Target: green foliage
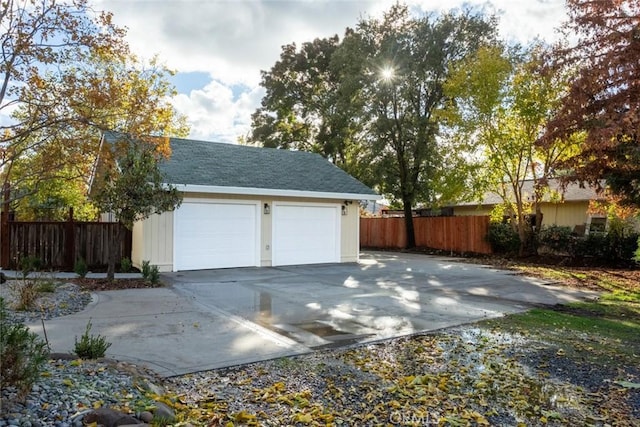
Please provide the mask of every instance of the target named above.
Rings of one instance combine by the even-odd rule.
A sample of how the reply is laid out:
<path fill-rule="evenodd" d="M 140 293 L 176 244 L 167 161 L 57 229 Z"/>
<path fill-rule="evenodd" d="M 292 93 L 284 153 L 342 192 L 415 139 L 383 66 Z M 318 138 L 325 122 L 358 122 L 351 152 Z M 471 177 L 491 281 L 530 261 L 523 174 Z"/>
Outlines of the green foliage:
<path fill-rule="evenodd" d="M 159 268 L 157 265 L 152 265 L 149 270 L 149 271 L 147 279 L 151 284 L 155 285 L 159 284 L 160 277 Z"/>
<path fill-rule="evenodd" d="M 637 248 L 634 255 L 634 260 L 639 263 L 640 263 L 640 237 L 639 235 L 637 242 Z"/>
<path fill-rule="evenodd" d="M 35 169 L 42 170 L 45 164 L 51 160 L 49 155 L 42 154 L 26 158 L 18 164 L 14 165 L 12 172 L 14 176 L 30 177 L 14 185 L 12 190 L 18 200 L 14 201 L 16 217 L 23 221 L 67 221 L 69 216 L 69 208 L 73 208 L 73 216 L 75 220 L 84 221 L 94 221 L 99 213 L 87 198 L 87 192 L 85 180 L 76 176 L 80 173 L 66 166 L 61 170 L 56 171 L 55 177 L 49 177 L 44 181 L 41 176 L 30 176 L 27 171 Z"/>
<path fill-rule="evenodd" d="M 131 260 L 127 257 L 125 257 L 121 259 L 120 266 L 120 271 L 124 273 L 126 273 L 130 272 L 132 268 L 132 264 Z"/>
<path fill-rule="evenodd" d="M 546 226 L 541 229 L 538 235 L 538 243 L 556 252 L 568 251 L 574 241 L 572 237 L 572 227 L 552 225 L 550 226 Z"/>
<path fill-rule="evenodd" d="M 24 280 L 26 280 L 27 276 L 32 273 L 40 270 L 42 265 L 41 260 L 35 256 L 30 255 L 23 257 L 19 260 L 19 267 Z"/>
<path fill-rule="evenodd" d="M 156 285 L 159 283 L 160 276 L 159 269 L 158 265 L 151 265 L 149 260 L 144 260 L 142 263 L 141 270 L 142 276 L 144 280 Z"/>
<path fill-rule="evenodd" d="M 56 289 L 56 283 L 52 280 L 46 280 L 38 282 L 37 287 L 37 291 L 41 293 L 54 293 Z"/>
<path fill-rule="evenodd" d="M 37 380 L 48 357 L 48 350 L 45 343 L 41 340 L 37 334 L 30 332 L 25 325 L 18 323 L 11 323 L 7 317 L 4 300 L 0 297 L 0 383 L 3 387 L 8 386 L 16 386 L 22 394 L 26 394 Z"/>
<path fill-rule="evenodd" d="M 510 254 L 517 253 L 520 246 L 520 239 L 518 234 L 510 224 L 491 222 L 487 235 L 487 240 L 490 244 L 494 253 L 503 254 Z"/>
<path fill-rule="evenodd" d="M 175 187 L 165 185 L 165 179 L 158 165 L 163 161 L 164 155 L 160 150 L 159 144 L 152 144 L 126 135 L 112 134 L 107 138 L 114 138 L 110 142 L 115 158 L 111 163 L 105 160 L 104 169 L 95 183 L 96 190 L 92 195 L 94 202 L 102 212 L 112 212 L 117 220 L 128 229 L 132 229 L 134 222 L 147 218 L 153 214 L 158 214 L 176 209 L 181 204 L 182 196 Z"/>
<path fill-rule="evenodd" d="M 445 84 L 445 92 L 457 100 L 450 116 L 450 123 L 455 137 L 469 142 L 472 147 L 484 154 L 478 160 L 483 166 L 478 168 L 475 178 L 477 185 L 495 193 L 511 208 L 522 243 L 519 253 L 524 254 L 529 249 L 535 250 L 535 245 L 531 245 L 528 214 L 552 192 L 548 183 L 558 169 L 557 165 L 577 150 L 579 146 L 579 136 L 569 135 L 546 146 L 539 146 L 535 144 L 540 134 L 544 131 L 548 117 L 553 114 L 568 83 L 566 75 L 538 72 L 543 61 L 542 46 L 533 46 L 525 50 L 491 46 L 479 49 L 476 55 L 466 58 Z M 532 180 L 533 188 L 525 191 L 524 180 Z"/>
<path fill-rule="evenodd" d="M 475 165 L 470 166 L 458 140 L 442 136 L 446 128 L 447 112 L 453 104 L 452 99 L 444 94 L 443 86 L 458 63 L 484 45 L 494 43 L 496 35 L 494 19 L 468 12 L 414 16 L 406 5 L 395 4 L 380 18 L 362 19 L 355 29 L 348 29 L 343 40 L 333 37 L 304 44 L 299 51 L 294 44 L 283 47 L 280 59 L 269 72 L 263 72 L 261 85 L 267 90 L 261 107 L 253 116 L 251 140 L 267 146 L 318 152 L 368 185 L 375 187 L 391 200 L 409 208 L 418 203 L 436 205 L 471 196 L 472 180 Z M 406 222 L 408 247 L 416 244 L 410 219 Z"/>
<path fill-rule="evenodd" d="M 109 140 L 111 153 L 114 157 L 112 161 L 105 160 L 95 184 L 95 191 L 92 196 L 95 204 L 104 212 L 112 212 L 120 223 L 131 231 L 135 222 L 147 218 L 153 214 L 158 214 L 178 208 L 182 201 L 182 196 L 175 186 L 167 185 L 159 165 L 167 154 L 164 150 L 169 150 L 168 141 L 165 137 L 153 143 L 122 134 L 109 134 L 104 137 Z M 114 254 L 109 260 L 107 274 L 108 280 L 113 281 L 116 261 L 115 254 L 122 239 L 121 235 L 112 237 L 110 244 L 110 254 Z"/>
<path fill-rule="evenodd" d="M 609 265 L 618 265 L 625 266 L 633 263 L 638 246 L 638 240 L 640 236 L 638 233 L 618 233 L 614 231 L 610 231 L 607 233 L 595 233 L 576 239 L 575 246 L 571 255 L 577 258 L 592 258 L 597 262 Z"/>
<path fill-rule="evenodd" d="M 86 277 L 87 274 L 89 270 L 88 271 L 88 266 L 84 258 L 80 257 L 76 262 L 74 266 L 74 271 L 78 276 L 82 278 Z"/>
<path fill-rule="evenodd" d="M 77 356 L 83 359 L 97 359 L 103 357 L 108 349 L 111 345 L 111 343 L 107 342 L 105 337 L 99 335 L 95 336 L 90 333 L 92 326 L 91 320 L 88 321 L 84 334 L 81 337 L 79 342 L 76 336 L 74 351 Z"/>
<path fill-rule="evenodd" d="M 144 280 L 149 280 L 151 273 L 151 265 L 149 260 L 142 260 L 141 273 Z"/>

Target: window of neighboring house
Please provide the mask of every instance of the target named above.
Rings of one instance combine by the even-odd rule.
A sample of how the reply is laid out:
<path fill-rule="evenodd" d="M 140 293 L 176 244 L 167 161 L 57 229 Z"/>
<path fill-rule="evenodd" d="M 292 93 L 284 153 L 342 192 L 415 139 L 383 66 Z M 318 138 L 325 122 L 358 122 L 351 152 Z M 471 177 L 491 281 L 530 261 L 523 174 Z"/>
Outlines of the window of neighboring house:
<path fill-rule="evenodd" d="M 606 226 L 607 218 L 605 217 L 591 217 L 588 226 L 589 234 L 596 233 L 604 233 L 606 230 Z"/>

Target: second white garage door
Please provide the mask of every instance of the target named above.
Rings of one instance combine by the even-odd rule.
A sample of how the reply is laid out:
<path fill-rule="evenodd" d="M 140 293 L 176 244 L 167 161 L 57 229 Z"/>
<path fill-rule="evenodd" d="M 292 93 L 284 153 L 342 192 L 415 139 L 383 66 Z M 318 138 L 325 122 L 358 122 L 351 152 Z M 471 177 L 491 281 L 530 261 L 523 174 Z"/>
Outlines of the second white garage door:
<path fill-rule="evenodd" d="M 340 262 L 340 204 L 296 204 L 274 203 L 273 210 L 272 251 L 272 266 Z"/>
<path fill-rule="evenodd" d="M 211 203 L 204 201 L 185 201 L 175 213 L 174 226 L 174 271 L 187 270 L 255 266 L 259 266 L 259 245 L 258 202 L 239 203 L 235 202 L 219 202 Z"/>

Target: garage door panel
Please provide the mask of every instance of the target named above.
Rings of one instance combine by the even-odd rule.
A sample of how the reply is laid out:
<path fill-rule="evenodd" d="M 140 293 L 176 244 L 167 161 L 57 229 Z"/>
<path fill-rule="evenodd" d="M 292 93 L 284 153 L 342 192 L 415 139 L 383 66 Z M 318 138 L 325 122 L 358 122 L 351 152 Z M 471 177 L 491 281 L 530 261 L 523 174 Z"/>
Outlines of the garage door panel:
<path fill-rule="evenodd" d="M 252 266 L 258 265 L 258 245 L 257 204 L 219 203 L 199 203 L 189 202 L 183 204 L 176 213 L 176 230 L 175 269 L 182 270 Z"/>
<path fill-rule="evenodd" d="M 339 205 L 274 205 L 273 245 L 273 265 L 286 265 L 340 262 L 339 244 Z"/>

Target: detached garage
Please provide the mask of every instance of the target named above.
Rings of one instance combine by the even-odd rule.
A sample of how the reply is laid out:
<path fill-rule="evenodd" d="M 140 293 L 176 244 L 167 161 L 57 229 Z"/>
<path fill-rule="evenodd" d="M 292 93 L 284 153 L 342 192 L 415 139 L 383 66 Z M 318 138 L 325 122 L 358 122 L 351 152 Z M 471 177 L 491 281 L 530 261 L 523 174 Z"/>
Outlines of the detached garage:
<path fill-rule="evenodd" d="M 359 251 L 359 201 L 380 199 L 375 192 L 317 154 L 183 139 L 170 139 L 171 157 L 161 166 L 167 182 L 177 187 L 183 194 L 183 202 L 176 211 L 153 216 L 134 225 L 132 260 L 137 267 L 146 259 L 163 271 L 348 262 L 357 262 Z"/>

